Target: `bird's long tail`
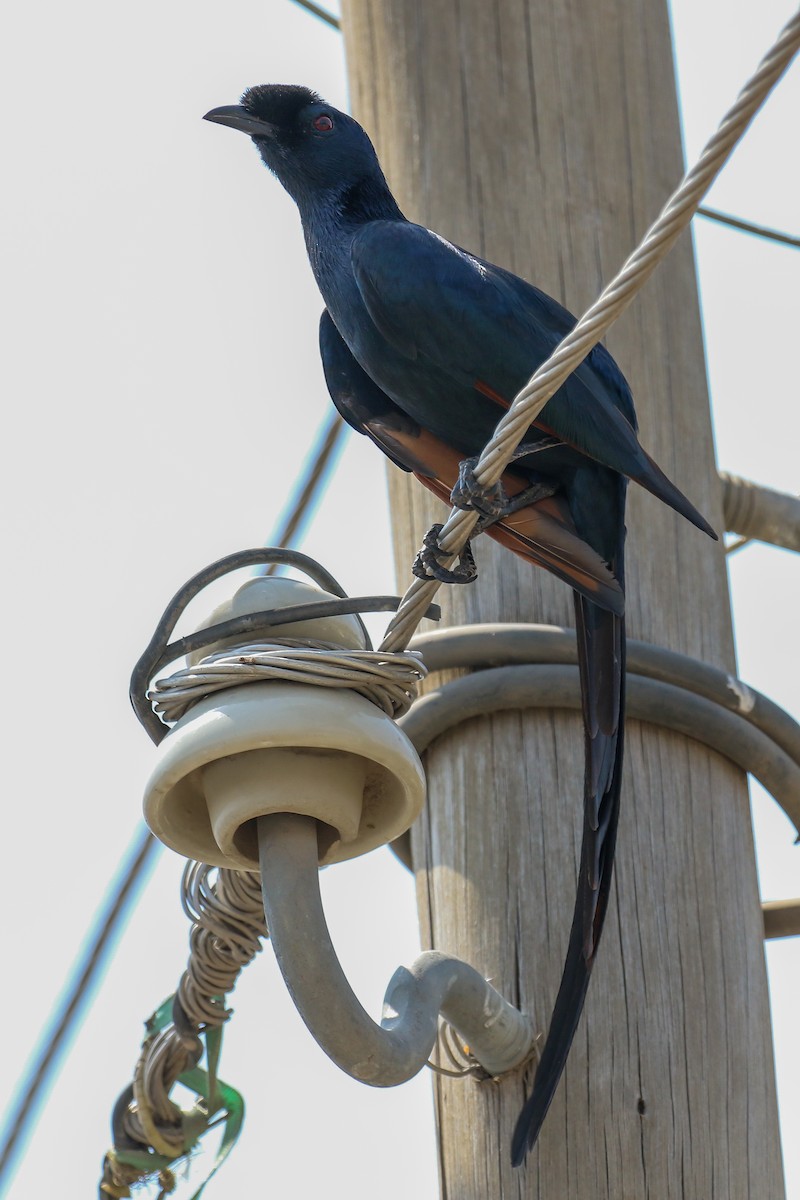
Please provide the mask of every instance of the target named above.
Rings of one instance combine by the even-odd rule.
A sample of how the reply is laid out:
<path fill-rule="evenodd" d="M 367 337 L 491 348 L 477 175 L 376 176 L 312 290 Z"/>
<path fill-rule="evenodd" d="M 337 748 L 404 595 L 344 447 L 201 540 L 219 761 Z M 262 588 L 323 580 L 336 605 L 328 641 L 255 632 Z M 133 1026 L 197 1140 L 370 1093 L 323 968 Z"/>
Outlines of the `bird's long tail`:
<path fill-rule="evenodd" d="M 531 1093 L 519 1116 L 512 1140 L 512 1165 L 519 1167 L 538 1136 L 562 1074 L 582 1011 L 608 905 L 618 820 L 623 751 L 625 664 L 625 641 L 624 618 L 603 609 L 575 593 L 575 607 L 585 735 L 585 778 L 583 832 L 577 895 L 564 969 L 548 1032 Z M 614 566 L 622 584 L 622 552 Z"/>

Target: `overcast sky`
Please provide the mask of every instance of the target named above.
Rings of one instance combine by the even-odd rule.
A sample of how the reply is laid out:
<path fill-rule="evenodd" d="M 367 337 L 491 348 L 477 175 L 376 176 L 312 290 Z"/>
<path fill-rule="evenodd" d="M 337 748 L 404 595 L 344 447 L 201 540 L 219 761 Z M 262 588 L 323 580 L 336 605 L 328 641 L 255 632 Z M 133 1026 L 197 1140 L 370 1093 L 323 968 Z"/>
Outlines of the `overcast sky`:
<path fill-rule="evenodd" d="M 4 591 L 5 843 L 4 1104 L 18 1079 L 135 830 L 154 751 L 127 706 L 127 678 L 167 600 L 187 577 L 218 556 L 264 542 L 279 517 L 316 432 L 330 411 L 315 347 L 320 300 L 307 266 L 295 206 L 260 166 L 250 144 L 199 120 L 210 106 L 235 102 L 245 85 L 268 81 L 308 83 L 341 108 L 348 106 L 340 35 L 287 0 L 111 4 L 82 0 L 66 6 L 49 2 L 9 10 L 0 51 L 0 87 L 4 93 L 3 356 L 6 432 L 2 478 L 7 580 Z M 437 1195 L 430 1079 L 425 1072 L 405 1087 L 377 1092 L 350 1081 L 325 1059 L 295 1015 L 268 948 L 238 985 L 220 1074 L 245 1094 L 249 1113 L 240 1143 L 206 1195 L 363 1196 Z M 796 361 L 800 255 L 699 220 L 694 224 L 720 466 L 758 481 L 796 492 L 799 431 Z M 114 1098 L 130 1079 L 145 1017 L 174 989 L 186 959 L 187 924 L 178 904 L 179 858 L 162 853 L 40 1116 L 10 1194 L 16 1197 L 94 1195 Z M 692 160 L 793 9 L 792 0 L 675 0 L 673 5 L 687 156 Z M 328 920 L 352 982 L 374 1015 L 394 967 L 419 953 L 412 881 L 385 851 L 323 874 Z M 800 571 L 796 555 L 755 544 L 730 559 L 740 676 L 798 715 L 797 629 Z M 301 548 L 325 563 L 351 594 L 393 591 L 383 465 L 366 441 L 352 436 Z M 800 69 L 796 63 L 713 190 L 708 204 L 756 222 L 797 231 L 800 193 L 797 152 Z M 800 946 L 796 938 L 768 945 L 789 1198 L 800 1198 L 800 1058 L 796 1038 Z M 800 851 L 780 810 L 753 786 L 762 894 L 770 899 L 800 894 Z M 356 554 L 351 513 L 362 515 L 365 553 Z"/>

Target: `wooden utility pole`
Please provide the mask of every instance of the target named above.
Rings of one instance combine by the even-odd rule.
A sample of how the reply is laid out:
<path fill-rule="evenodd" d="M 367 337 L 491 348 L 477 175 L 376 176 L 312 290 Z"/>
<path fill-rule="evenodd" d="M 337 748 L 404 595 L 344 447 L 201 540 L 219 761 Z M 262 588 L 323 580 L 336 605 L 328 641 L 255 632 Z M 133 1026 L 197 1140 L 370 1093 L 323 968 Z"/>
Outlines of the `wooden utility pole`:
<path fill-rule="evenodd" d="M 436 1078 L 443 1196 L 457 1200 L 524 1196 L 579 1200 L 724 1200 L 780 1200 L 783 1194 L 761 922 L 745 779 L 736 768 L 692 740 L 630 721 L 614 897 L 588 1000 L 564 1080 L 524 1174 L 509 1167 L 510 1134 L 524 1094 L 521 1080 L 494 1086 Z M 354 112 L 372 134 L 394 193 L 407 216 L 534 281 L 579 315 L 642 236 L 683 172 L 666 0 L 428 0 L 343 0 L 343 18 Z M 479 718 L 439 739 L 427 755 L 431 799 L 413 841 L 424 940 L 471 962 L 547 1028 L 566 948 L 577 869 L 583 745 L 579 719 L 571 713 L 539 711 Z M 607 340 L 634 389 L 644 446 L 717 528 L 722 529 L 691 243 L 685 236 Z M 721 549 L 636 486 L 629 489 L 628 634 L 734 669 L 727 582 Z M 569 589 L 481 539 L 477 546 L 479 584 L 440 592 L 448 623 L 527 621 L 573 624 Z M 420 487 L 394 471 L 391 482 L 398 574 L 402 591 L 424 531 L 442 512 Z"/>

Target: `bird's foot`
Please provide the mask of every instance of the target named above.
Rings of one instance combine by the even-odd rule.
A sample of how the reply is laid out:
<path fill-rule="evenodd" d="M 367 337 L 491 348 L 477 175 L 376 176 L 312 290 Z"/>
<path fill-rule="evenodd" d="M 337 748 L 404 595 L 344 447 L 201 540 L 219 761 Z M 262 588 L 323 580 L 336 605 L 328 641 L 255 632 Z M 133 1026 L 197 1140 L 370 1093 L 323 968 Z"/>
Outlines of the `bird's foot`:
<path fill-rule="evenodd" d="M 476 478 L 474 472 L 478 459 L 474 457 L 460 461 L 457 482 L 452 490 L 450 498 L 453 505 L 459 509 L 476 511 L 481 518 L 487 518 L 492 521 L 499 519 L 504 513 L 509 498 L 500 482 L 490 486 L 480 484 Z"/>
<path fill-rule="evenodd" d="M 470 458 L 459 463 L 459 476 L 450 498 L 456 508 L 478 512 L 480 520 L 475 532 L 482 532 L 491 524 L 538 501 L 554 494 L 556 488 L 551 484 L 540 481 L 535 482 L 513 497 L 509 497 L 501 482 L 487 487 L 479 483 L 474 474 L 477 458 Z M 522 457 L 529 452 L 522 444 L 514 457 Z"/>
<path fill-rule="evenodd" d="M 458 557 L 457 565 L 452 568 L 445 567 L 443 560 L 453 556 L 442 549 L 438 541 L 443 525 L 437 524 L 430 528 L 423 539 L 423 548 L 418 554 L 412 567 L 412 572 L 418 579 L 429 580 L 434 579 L 442 583 L 457 584 L 467 584 L 475 581 L 477 577 L 477 570 L 469 541 L 465 544 Z"/>

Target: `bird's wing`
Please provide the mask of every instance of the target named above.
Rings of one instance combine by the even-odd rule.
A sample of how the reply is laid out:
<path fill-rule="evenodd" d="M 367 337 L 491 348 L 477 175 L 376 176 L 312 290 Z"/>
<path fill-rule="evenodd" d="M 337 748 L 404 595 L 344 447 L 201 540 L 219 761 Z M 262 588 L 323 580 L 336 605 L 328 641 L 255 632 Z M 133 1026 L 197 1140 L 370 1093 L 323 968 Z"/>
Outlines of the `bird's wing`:
<path fill-rule="evenodd" d="M 407 222 L 376 221 L 365 224 L 352 241 L 351 258 L 356 281 L 374 325 L 398 353 L 411 360 L 423 357 L 469 388 L 486 368 L 487 338 L 499 338 L 492 356 L 505 365 L 505 377 L 523 375 L 530 360 L 542 361 L 560 339 L 539 312 L 529 315 L 503 277 L 489 266 L 424 228 Z"/>
<path fill-rule="evenodd" d="M 408 425 L 410 430 L 416 427 L 415 423 L 398 409 L 357 363 L 339 333 L 326 308 L 320 317 L 319 338 L 321 358 L 327 386 L 335 407 L 343 419 L 358 432 L 370 437 L 396 466 L 406 471 L 412 470 L 411 466 L 394 455 L 389 448 L 376 438 L 370 427 L 374 417 L 380 415 Z"/>
<path fill-rule="evenodd" d="M 369 437 L 394 464 L 411 472 L 443 502 L 449 503 L 451 491 L 457 481 L 460 453 L 418 425 L 391 401 L 354 359 L 326 310 L 320 321 L 320 346 L 327 385 L 337 409 L 350 425 Z M 624 598 L 619 582 L 602 558 L 577 534 L 566 500 L 557 494 L 517 511 L 486 530 L 494 539 L 530 561 L 551 571 L 583 596 L 616 613 L 622 613 Z M 510 497 L 519 494 L 529 482 L 523 476 L 507 471 L 502 481 Z"/>
<path fill-rule="evenodd" d="M 516 276 L 471 255 L 418 225 L 395 221 L 373 221 L 364 226 L 352 240 L 351 259 L 355 278 L 373 325 L 398 354 L 412 361 L 425 360 L 462 386 L 480 391 L 489 402 L 506 406 L 574 324 L 574 318 L 555 301 Z M 547 404 L 536 423 L 582 453 L 642 485 L 704 531 L 716 537 L 704 519 L 638 444 L 630 389 L 614 361 L 603 348 L 596 347 Z"/>

